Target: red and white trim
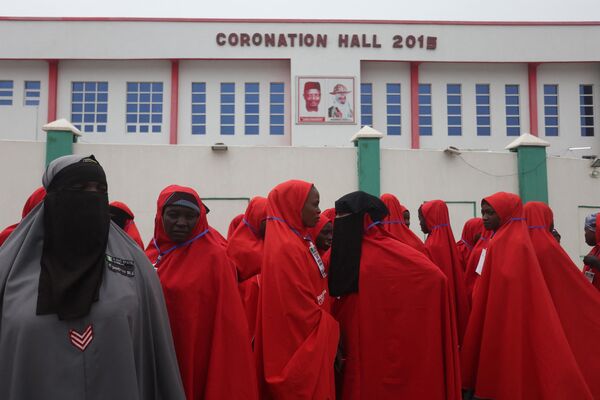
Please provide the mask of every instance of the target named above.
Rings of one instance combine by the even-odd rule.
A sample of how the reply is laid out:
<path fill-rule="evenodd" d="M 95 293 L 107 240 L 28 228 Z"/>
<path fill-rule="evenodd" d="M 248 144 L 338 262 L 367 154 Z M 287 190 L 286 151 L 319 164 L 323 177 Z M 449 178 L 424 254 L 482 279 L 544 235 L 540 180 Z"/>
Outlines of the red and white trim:
<path fill-rule="evenodd" d="M 93 328 L 91 323 L 84 331 L 83 333 L 79 333 L 73 329 L 69 329 L 69 337 L 71 344 L 83 352 L 91 342 L 93 339 Z"/>

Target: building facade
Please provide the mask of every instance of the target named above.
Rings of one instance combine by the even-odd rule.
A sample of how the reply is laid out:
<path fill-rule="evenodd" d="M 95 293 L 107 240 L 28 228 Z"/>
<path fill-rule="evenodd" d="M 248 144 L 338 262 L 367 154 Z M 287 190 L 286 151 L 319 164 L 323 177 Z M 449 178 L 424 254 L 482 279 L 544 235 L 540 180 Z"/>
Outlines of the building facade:
<path fill-rule="evenodd" d="M 598 155 L 600 70 L 600 23 L 507 23 L 378 21 L 332 21 L 52 18 L 6 18 L 0 18 L 0 38 L 11 38 L 0 43 L 0 140 L 46 140 L 41 125 L 59 118 L 67 118 L 82 131 L 82 143 L 171 144 L 301 146 L 352 146 L 348 139 L 365 124 L 383 133 L 383 148 L 442 149 L 452 145 L 461 149 L 500 150 L 523 132 L 532 133 L 551 143 L 548 153 L 563 156 Z M 573 148 L 591 148 L 575 152 Z"/>

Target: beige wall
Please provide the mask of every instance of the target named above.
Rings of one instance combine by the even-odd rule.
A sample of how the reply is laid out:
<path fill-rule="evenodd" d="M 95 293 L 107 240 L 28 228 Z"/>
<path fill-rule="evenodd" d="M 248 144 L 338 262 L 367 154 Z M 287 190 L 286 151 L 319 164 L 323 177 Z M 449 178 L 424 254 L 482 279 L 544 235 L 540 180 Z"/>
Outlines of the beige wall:
<path fill-rule="evenodd" d="M 152 235 L 157 195 L 166 186 L 174 183 L 194 187 L 203 198 L 239 198 L 235 200 L 211 200 L 206 202 L 210 209 L 209 223 L 225 234 L 230 220 L 244 210 L 246 202 L 243 198 L 266 194 L 277 183 L 294 178 L 314 182 L 321 194 L 321 209 L 332 207 L 335 200 L 342 195 L 358 188 L 355 148 L 251 147 L 236 146 L 220 153 L 206 146 L 76 144 L 75 151 L 79 154 L 93 153 L 103 165 L 108 176 L 110 199 L 127 202 L 136 215 L 136 221 L 146 243 Z M 438 199 L 448 200 L 454 234 L 458 240 L 463 223 L 475 213 L 479 215 L 479 204 L 482 197 L 498 191 L 518 192 L 517 163 L 515 154 L 506 152 L 465 152 L 460 157 L 447 155 L 440 151 L 383 149 L 381 155 L 381 192 L 393 193 L 410 209 L 412 216 L 411 229 L 418 233 L 417 208 L 423 201 Z M 588 250 L 583 241 L 583 216 L 592 211 L 579 206 L 600 206 L 600 182 L 590 176 L 589 160 L 552 157 L 548 159 L 549 194 L 550 204 L 554 210 L 556 227 L 563 236 L 563 246 L 579 265 L 579 256 Z M 29 194 L 40 185 L 44 167 L 45 143 L 0 141 L 0 205 L 0 226 L 6 226 L 19 220 L 22 207 Z"/>

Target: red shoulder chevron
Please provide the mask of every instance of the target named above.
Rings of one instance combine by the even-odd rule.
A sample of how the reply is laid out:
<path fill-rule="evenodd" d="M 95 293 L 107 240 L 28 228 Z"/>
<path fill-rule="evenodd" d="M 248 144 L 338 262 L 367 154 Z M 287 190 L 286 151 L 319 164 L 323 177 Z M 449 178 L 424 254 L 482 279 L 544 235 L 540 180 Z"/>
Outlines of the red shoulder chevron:
<path fill-rule="evenodd" d="M 72 329 L 69 330 L 69 337 L 72 344 L 81 351 L 84 352 L 87 347 L 93 339 L 93 328 L 91 323 L 81 334 L 76 331 Z"/>

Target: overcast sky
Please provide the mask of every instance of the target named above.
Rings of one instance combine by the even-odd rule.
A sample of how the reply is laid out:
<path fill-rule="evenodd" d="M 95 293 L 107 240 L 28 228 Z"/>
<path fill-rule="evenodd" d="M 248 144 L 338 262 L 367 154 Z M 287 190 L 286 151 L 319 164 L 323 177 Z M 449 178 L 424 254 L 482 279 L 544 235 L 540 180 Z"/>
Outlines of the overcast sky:
<path fill-rule="evenodd" d="M 307 19 L 440 20 L 512 21 L 600 21 L 600 0 L 399 0 L 300 0 L 295 2 L 279 0 L 216 0 L 0 0 L 0 16 L 52 16 L 103 17 L 179 17 L 202 18 L 274 18 Z"/>

